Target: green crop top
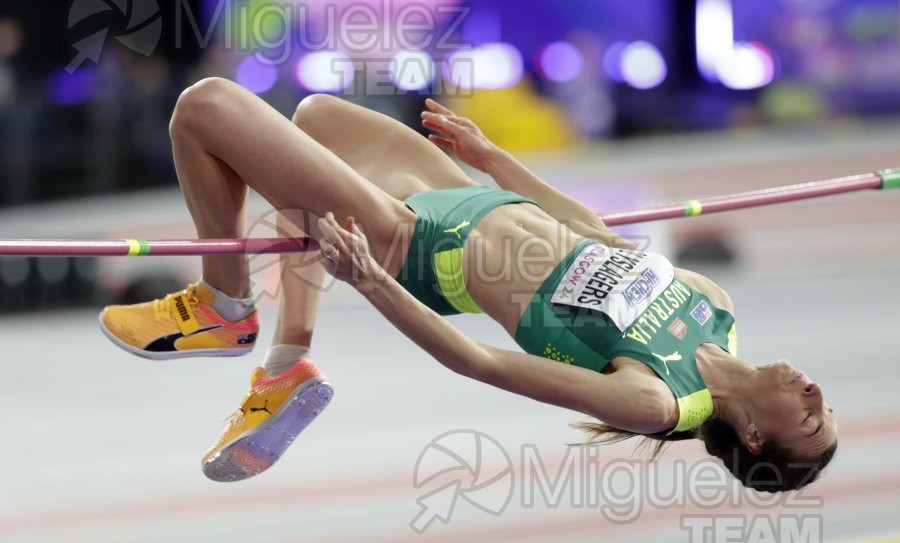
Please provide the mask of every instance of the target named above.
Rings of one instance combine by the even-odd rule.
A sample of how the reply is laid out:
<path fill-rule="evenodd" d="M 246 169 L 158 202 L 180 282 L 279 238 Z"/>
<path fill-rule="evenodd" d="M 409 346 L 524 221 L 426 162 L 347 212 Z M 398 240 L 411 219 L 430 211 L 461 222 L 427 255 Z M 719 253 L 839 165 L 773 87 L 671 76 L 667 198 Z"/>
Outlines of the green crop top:
<path fill-rule="evenodd" d="M 700 344 L 713 343 L 736 356 L 737 344 L 733 315 L 713 305 L 708 298 L 675 277 L 673 264 L 659 254 L 609 248 L 595 241 L 585 241 L 569 254 L 544 282 L 529 304 L 516 331 L 515 341 L 528 353 L 600 372 L 615 357 L 629 357 L 650 366 L 674 393 L 679 407 L 679 420 L 672 432 L 695 428 L 713 414 L 712 396 L 697 370 L 695 354 Z"/>

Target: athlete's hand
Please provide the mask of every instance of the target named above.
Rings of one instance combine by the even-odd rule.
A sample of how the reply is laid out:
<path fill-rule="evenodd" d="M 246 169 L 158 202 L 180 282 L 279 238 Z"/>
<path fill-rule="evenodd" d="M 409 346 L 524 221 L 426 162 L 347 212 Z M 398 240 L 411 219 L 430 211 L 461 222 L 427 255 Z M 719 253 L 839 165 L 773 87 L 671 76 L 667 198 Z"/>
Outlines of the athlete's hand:
<path fill-rule="evenodd" d="M 429 140 L 439 147 L 455 154 L 460 160 L 477 169 L 485 171 L 488 161 L 499 150 L 493 143 L 488 140 L 474 122 L 467 118 L 458 116 L 450 110 L 432 99 L 428 99 L 425 104 L 429 111 L 422 112 L 422 123 L 424 127 L 435 132 L 429 136 Z"/>
<path fill-rule="evenodd" d="M 319 219 L 318 226 L 322 235 L 319 242 L 321 252 L 324 257 L 321 261 L 326 270 L 338 279 L 347 282 L 359 290 L 369 288 L 379 280 L 385 272 L 371 255 L 367 239 L 360 227 L 352 217 L 348 218 L 344 227 L 335 219 L 333 213 L 328 212 L 325 217 Z"/>

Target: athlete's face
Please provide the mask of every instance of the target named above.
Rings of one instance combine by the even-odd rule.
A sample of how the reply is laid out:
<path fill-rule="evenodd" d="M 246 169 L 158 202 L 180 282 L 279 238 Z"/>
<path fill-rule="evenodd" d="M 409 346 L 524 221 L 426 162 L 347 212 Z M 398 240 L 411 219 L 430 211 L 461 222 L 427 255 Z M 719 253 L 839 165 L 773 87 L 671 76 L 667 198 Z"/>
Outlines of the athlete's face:
<path fill-rule="evenodd" d="M 757 428 L 760 441 L 771 440 L 792 451 L 803 459 L 815 459 L 836 441 L 837 427 L 832 411 L 824 400 L 821 387 L 812 381 L 802 372 L 784 360 L 760 368 L 755 384 L 758 389 L 751 416 Z"/>

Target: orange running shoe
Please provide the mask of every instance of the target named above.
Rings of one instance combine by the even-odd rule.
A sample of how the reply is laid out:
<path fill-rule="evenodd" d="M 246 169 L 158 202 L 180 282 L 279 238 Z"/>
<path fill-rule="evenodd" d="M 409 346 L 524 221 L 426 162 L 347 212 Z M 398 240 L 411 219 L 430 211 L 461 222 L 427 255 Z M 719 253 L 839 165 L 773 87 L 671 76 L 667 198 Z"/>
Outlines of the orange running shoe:
<path fill-rule="evenodd" d="M 191 284 L 184 290 L 153 301 L 131 305 L 116 305 L 106 307 L 99 316 L 100 326 L 105 335 L 122 349 L 142 357 L 159 360 L 199 356 L 239 356 L 249 353 L 254 347 L 259 329 L 259 320 L 257 310 L 239 322 L 230 322 L 219 315 L 212 306 L 214 295 L 201 284 Z"/>
<path fill-rule="evenodd" d="M 256 368 L 251 375 L 251 389 L 239 409 L 232 414 L 226 428 L 217 441 L 202 459 L 202 470 L 209 479 L 222 482 L 239 481 L 256 475 L 272 466 L 283 454 L 300 433 L 314 420 L 329 403 L 333 395 L 333 389 L 321 371 L 310 360 L 302 360 L 284 374 L 273 377 L 267 377 L 263 368 Z"/>

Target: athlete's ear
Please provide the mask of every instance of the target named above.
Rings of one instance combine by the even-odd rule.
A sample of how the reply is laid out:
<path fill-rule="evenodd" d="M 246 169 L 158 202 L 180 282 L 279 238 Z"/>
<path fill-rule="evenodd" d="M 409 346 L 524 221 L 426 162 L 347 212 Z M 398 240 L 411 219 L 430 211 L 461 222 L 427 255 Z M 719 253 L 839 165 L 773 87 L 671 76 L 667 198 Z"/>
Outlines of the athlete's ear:
<path fill-rule="evenodd" d="M 750 453 L 755 456 L 760 454 L 763 442 L 759 435 L 759 431 L 755 423 L 751 422 L 747 425 L 744 434 L 744 440 Z"/>

